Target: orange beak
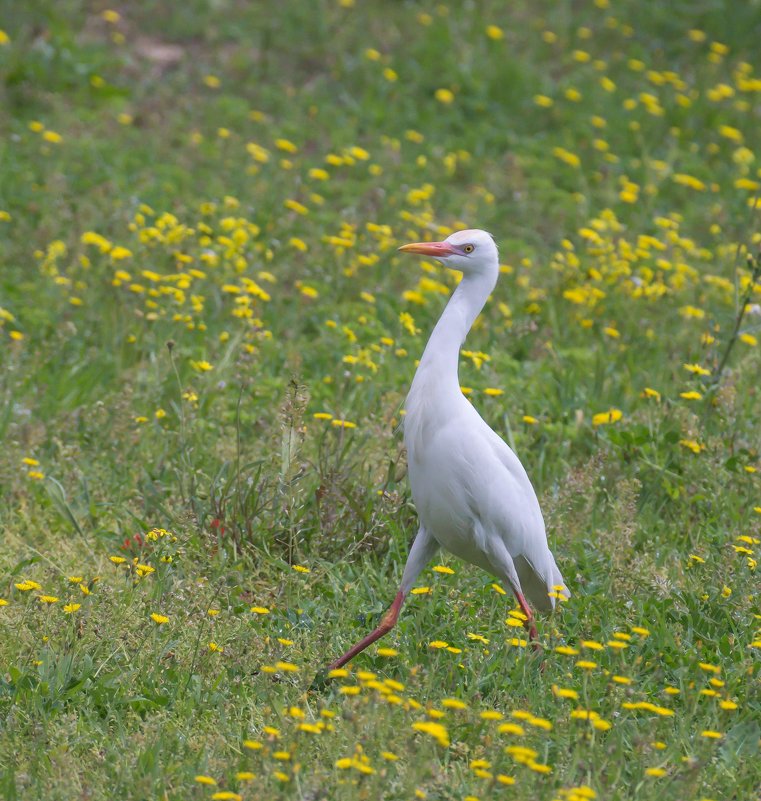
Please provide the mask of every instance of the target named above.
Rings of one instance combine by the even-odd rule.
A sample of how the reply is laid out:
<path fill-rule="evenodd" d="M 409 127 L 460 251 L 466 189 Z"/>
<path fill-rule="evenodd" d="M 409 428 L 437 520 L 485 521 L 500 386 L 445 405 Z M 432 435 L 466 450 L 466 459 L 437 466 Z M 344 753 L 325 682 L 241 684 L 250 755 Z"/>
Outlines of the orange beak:
<path fill-rule="evenodd" d="M 404 245 L 398 248 L 399 251 L 427 256 L 434 258 L 442 258 L 457 254 L 457 252 L 454 247 L 445 241 L 440 242 L 414 243 Z"/>

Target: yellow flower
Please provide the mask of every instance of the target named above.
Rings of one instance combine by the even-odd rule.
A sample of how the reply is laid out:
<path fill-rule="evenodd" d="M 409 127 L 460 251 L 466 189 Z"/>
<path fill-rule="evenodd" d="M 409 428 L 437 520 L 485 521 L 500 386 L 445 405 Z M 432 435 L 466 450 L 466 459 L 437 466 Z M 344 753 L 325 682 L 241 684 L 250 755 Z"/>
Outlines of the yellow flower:
<path fill-rule="evenodd" d="M 39 595 L 38 599 L 40 603 L 51 604 L 57 603 L 59 600 L 59 598 L 55 596 L 45 595 Z"/>
<path fill-rule="evenodd" d="M 684 447 L 696 454 L 699 454 L 706 447 L 694 440 L 683 439 L 679 441 L 679 444 Z"/>
<path fill-rule="evenodd" d="M 678 173 L 673 175 L 672 180 L 676 183 L 693 189 L 697 191 L 705 191 L 706 187 L 705 183 L 693 176 L 686 174 Z"/>
<path fill-rule="evenodd" d="M 40 584 L 31 580 L 25 580 L 21 582 L 14 585 L 17 589 L 23 592 L 34 590 L 41 590 L 42 588 Z"/>
<path fill-rule="evenodd" d="M 434 640 L 429 643 L 429 647 L 435 649 L 442 649 L 447 648 L 449 644 L 447 642 L 438 640 Z"/>
<path fill-rule="evenodd" d="M 217 786 L 217 781 L 213 778 L 208 776 L 202 775 L 196 775 L 194 779 L 197 783 L 212 786 Z"/>
<path fill-rule="evenodd" d="M 124 247 L 120 246 L 114 246 L 110 252 L 111 258 L 116 261 L 126 259 L 132 257 L 133 253 L 128 249 Z"/>
<path fill-rule="evenodd" d="M 495 397 L 504 394 L 504 391 L 501 389 L 488 387 L 484 389 L 484 394 Z"/>
<path fill-rule="evenodd" d="M 284 206 L 289 209 L 301 215 L 307 215 L 309 211 L 307 207 L 301 203 L 295 200 L 291 199 L 286 199 L 284 202 Z"/>
<path fill-rule="evenodd" d="M 696 363 L 683 363 L 683 368 L 689 372 L 702 376 L 706 376 L 710 375 L 711 371 L 707 369 Z"/>
<path fill-rule="evenodd" d="M 455 98 L 454 94 L 451 90 L 444 88 L 438 88 L 435 93 L 435 98 L 443 104 L 448 105 L 452 103 Z"/>
<path fill-rule="evenodd" d="M 681 398 L 689 400 L 698 400 L 702 399 L 702 394 L 693 390 L 682 392 L 679 394 Z"/>
<path fill-rule="evenodd" d="M 431 588 L 426 586 L 427 587 L 418 587 L 411 590 L 411 595 L 418 595 L 427 594 L 431 593 Z"/>
<path fill-rule="evenodd" d="M 446 727 L 439 723 L 432 721 L 420 721 L 412 724 L 412 729 L 416 731 L 422 732 L 427 734 L 434 738 L 442 747 L 448 747 L 450 744 L 449 736 Z"/>
<path fill-rule="evenodd" d="M 63 141 L 63 137 L 59 134 L 53 131 L 47 130 L 42 134 L 44 140 L 50 143 L 57 144 Z"/>
<path fill-rule="evenodd" d="M 378 656 L 385 657 L 394 657 L 398 655 L 398 651 L 392 648 L 382 647 L 378 648 L 376 652 Z"/>
<path fill-rule="evenodd" d="M 436 565 L 431 569 L 435 572 L 443 574 L 453 574 L 456 572 L 451 568 L 444 565 Z"/>
<path fill-rule="evenodd" d="M 284 138 L 279 138 L 275 140 L 275 146 L 280 150 L 286 152 L 290 154 L 294 154 L 298 152 L 298 147 L 292 142 Z"/>
<path fill-rule="evenodd" d="M 10 43 L 10 38 L 4 30 L 0 29 L 0 46 L 4 46 Z"/>
<path fill-rule="evenodd" d="M 662 768 L 658 767 L 652 767 L 654 768 L 649 768 L 645 770 L 645 774 L 649 776 L 658 777 L 662 777 L 666 775 L 666 771 Z"/>
<path fill-rule="evenodd" d="M 64 613 L 71 614 L 77 611 L 81 608 L 81 604 L 75 603 L 68 603 L 63 608 Z"/>
<path fill-rule="evenodd" d="M 267 607 L 255 606 L 250 608 L 250 612 L 259 615 L 266 615 L 270 613 L 270 611 Z"/>
<path fill-rule="evenodd" d="M 661 401 L 661 394 L 656 390 L 649 387 L 645 387 L 643 391 L 642 395 L 647 398 L 652 398 L 657 401 Z"/>
<path fill-rule="evenodd" d="M 504 38 L 504 33 L 502 29 L 497 26 L 492 24 L 486 27 L 486 33 L 487 37 L 495 41 L 498 41 Z"/>
<path fill-rule="evenodd" d="M 150 616 L 153 621 L 158 624 L 161 625 L 165 624 L 169 622 L 169 617 L 156 613 L 152 613 Z"/>
<path fill-rule="evenodd" d="M 594 414 L 592 420 L 592 424 L 595 426 L 609 424 L 617 422 L 621 420 L 623 416 L 622 412 L 618 409 L 612 408 L 608 411 Z"/>

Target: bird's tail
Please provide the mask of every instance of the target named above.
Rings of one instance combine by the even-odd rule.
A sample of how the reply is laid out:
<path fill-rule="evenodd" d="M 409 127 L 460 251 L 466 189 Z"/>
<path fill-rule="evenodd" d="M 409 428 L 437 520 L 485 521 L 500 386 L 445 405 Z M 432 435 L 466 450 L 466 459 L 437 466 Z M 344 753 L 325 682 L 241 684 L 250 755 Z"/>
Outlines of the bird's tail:
<path fill-rule="evenodd" d="M 548 613 L 553 611 L 557 601 L 561 600 L 565 601 L 571 596 L 552 554 L 548 548 L 544 564 L 535 566 L 523 556 L 515 558 L 515 564 L 524 593 L 536 610 L 541 612 Z"/>

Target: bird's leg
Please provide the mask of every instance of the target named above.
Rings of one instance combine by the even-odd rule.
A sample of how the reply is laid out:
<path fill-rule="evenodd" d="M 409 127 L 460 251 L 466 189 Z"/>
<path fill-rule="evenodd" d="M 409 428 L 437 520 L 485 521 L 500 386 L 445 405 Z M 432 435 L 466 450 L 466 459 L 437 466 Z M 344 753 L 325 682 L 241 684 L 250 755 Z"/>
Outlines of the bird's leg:
<path fill-rule="evenodd" d="M 538 635 L 533 614 L 524 597 L 521 592 L 514 590 L 519 605 L 526 619 L 524 625 L 528 633 L 529 639 L 532 645 L 533 650 L 540 650 L 541 647 L 538 641 Z"/>
<path fill-rule="evenodd" d="M 332 670 L 343 666 L 355 656 L 392 629 L 398 619 L 401 608 L 416 579 L 438 549 L 438 542 L 421 526 L 412 546 L 408 556 L 399 590 L 392 604 L 383 617 L 378 627 L 354 646 L 336 661 L 329 665 L 328 670 Z"/>
<path fill-rule="evenodd" d="M 347 663 L 363 650 L 390 631 L 397 622 L 401 608 L 406 596 L 401 589 L 397 594 L 392 604 L 377 627 L 369 634 L 333 663 L 329 665 L 328 670 L 338 669 Z"/>

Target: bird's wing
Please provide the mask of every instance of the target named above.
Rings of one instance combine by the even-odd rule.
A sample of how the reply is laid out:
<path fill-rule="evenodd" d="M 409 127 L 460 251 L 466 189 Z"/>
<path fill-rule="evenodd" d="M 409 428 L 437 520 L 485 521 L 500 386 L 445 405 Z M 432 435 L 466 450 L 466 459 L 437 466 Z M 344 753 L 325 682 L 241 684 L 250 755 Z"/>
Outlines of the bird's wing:
<path fill-rule="evenodd" d="M 517 456 L 496 433 L 485 424 L 481 430 L 490 451 L 503 472 L 495 471 L 497 475 L 491 485 L 490 500 L 485 509 L 489 519 L 482 522 L 493 527 L 503 540 L 514 562 L 524 592 L 535 607 L 541 611 L 551 611 L 555 604 L 555 596 L 547 593 L 558 593 L 566 597 L 570 595 L 548 545 L 543 517 L 534 489 L 524 468 Z"/>

